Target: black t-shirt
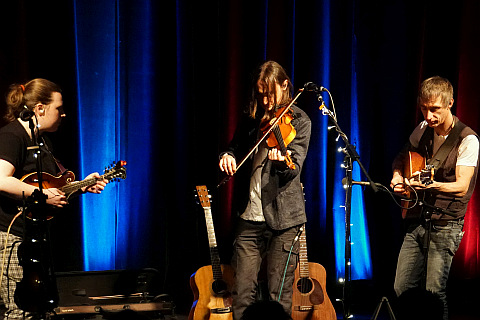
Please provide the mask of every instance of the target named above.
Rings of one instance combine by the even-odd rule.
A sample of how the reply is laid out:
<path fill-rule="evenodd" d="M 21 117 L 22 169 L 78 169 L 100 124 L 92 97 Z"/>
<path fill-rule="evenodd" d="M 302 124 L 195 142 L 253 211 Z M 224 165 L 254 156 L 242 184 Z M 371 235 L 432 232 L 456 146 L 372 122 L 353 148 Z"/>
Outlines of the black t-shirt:
<path fill-rule="evenodd" d="M 0 159 L 6 160 L 15 167 L 14 177 L 20 179 L 27 174 L 37 171 L 37 162 L 34 156 L 35 150 L 26 148 L 33 146 L 33 143 L 22 124 L 15 120 L 0 129 Z M 19 211 L 18 207 L 22 205 L 22 201 L 17 201 L 0 194 L 0 231 L 7 231 L 12 219 Z M 41 149 L 41 157 L 42 171 L 55 175 L 58 171 L 56 163 L 51 152 L 52 148 L 49 141 L 46 137 L 40 137 Z M 23 234 L 23 220 L 19 216 L 10 230 L 12 234 L 20 236 Z"/>

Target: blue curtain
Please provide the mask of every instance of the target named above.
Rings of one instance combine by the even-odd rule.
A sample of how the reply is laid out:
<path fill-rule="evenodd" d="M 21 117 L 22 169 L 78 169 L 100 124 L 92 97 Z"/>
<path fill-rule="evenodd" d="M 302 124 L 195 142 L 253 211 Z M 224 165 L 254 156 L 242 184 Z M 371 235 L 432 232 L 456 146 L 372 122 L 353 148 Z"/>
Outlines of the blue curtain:
<path fill-rule="evenodd" d="M 228 1 L 77 0 L 27 1 L 0 1 L 0 33 L 6 45 L 0 47 L 0 84 L 5 94 L 10 83 L 21 83 L 40 76 L 60 84 L 68 117 L 58 132 L 51 135 L 58 158 L 81 178 L 118 160 L 127 160 L 127 180 L 107 185 L 103 195 L 83 195 L 80 221 L 74 199 L 64 215 L 54 218 L 59 235 L 55 250 L 67 254 L 58 256 L 57 271 L 77 270 L 82 266 L 76 260 L 83 260 L 83 270 L 94 270 L 154 267 L 164 276 L 163 292 L 172 293 L 179 308 L 189 308 L 189 285 L 177 285 L 200 267 L 210 263 L 203 212 L 193 200 L 194 185 L 207 184 L 212 195 L 212 210 L 222 262 L 229 263 L 233 233 L 232 198 L 239 175 L 218 191 L 214 188 L 223 177 L 217 168 L 218 154 L 232 137 L 238 119 L 246 103 L 251 72 L 266 59 L 276 60 L 286 68 L 298 90 L 308 80 L 329 88 L 335 100 L 339 123 L 357 149 L 373 181 L 388 185 L 391 178 L 391 162 L 421 117 L 415 104 L 419 81 L 437 74 L 451 79 L 455 91 L 454 113 L 478 133 L 478 98 L 476 80 L 478 72 L 479 4 L 473 1 L 448 4 L 450 25 L 444 26 L 445 1 L 419 0 L 416 11 L 402 1 L 367 2 L 322 0 Z M 312 120 L 312 138 L 303 173 L 308 221 L 307 226 L 309 260 L 325 265 L 330 286 L 343 276 L 344 226 L 344 190 L 340 184 L 345 172 L 338 167 L 344 157 L 335 151 L 341 145 L 333 131 L 327 132 L 328 119 L 320 113 L 315 95 L 304 93 L 298 102 Z M 352 204 L 352 279 L 372 278 L 377 290 L 390 293 L 403 232 L 399 209 L 387 195 L 372 194 L 370 189 L 354 186 Z M 462 244 L 455 257 L 450 281 L 462 285 L 480 275 L 477 191 L 469 205 Z M 354 180 L 363 180 L 363 176 L 355 165 Z M 77 228 L 82 223 L 82 242 Z M 445 38 L 451 45 L 444 51 Z M 462 289 L 455 298 L 462 299 Z"/>
<path fill-rule="evenodd" d="M 85 270 L 98 270 L 121 269 L 145 264 L 128 256 L 134 254 L 141 257 L 144 246 L 138 240 L 148 236 L 145 226 L 149 212 L 149 187 L 144 181 L 148 178 L 152 158 L 151 145 L 152 112 L 153 104 L 151 98 L 153 80 L 151 44 L 154 40 L 151 33 L 150 1 L 136 1 L 134 6 L 124 7 L 120 1 L 82 1 L 74 1 L 76 38 L 79 138 L 81 172 L 83 176 L 120 160 L 127 160 L 127 179 L 107 186 L 102 195 L 85 195 L 82 200 L 84 263 Z M 128 34 L 122 31 L 129 27 Z"/>
<path fill-rule="evenodd" d="M 122 159 L 127 161 L 127 180 L 106 188 L 103 196 L 86 195 L 82 202 L 84 259 L 85 270 L 119 269 L 134 266 L 129 254 L 142 252 L 145 248 L 138 241 L 148 233 L 150 216 L 158 207 L 152 204 L 151 185 L 147 183 L 153 160 L 152 146 L 156 145 L 152 137 L 155 116 L 153 94 L 164 82 L 155 78 L 154 71 L 158 61 L 159 46 L 153 43 L 160 40 L 164 44 L 166 38 L 155 38 L 151 1 L 130 2 L 112 1 L 74 1 L 75 23 L 80 138 L 81 174 L 85 175 L 113 161 Z M 330 81 L 331 46 L 330 1 L 324 1 L 318 7 L 318 11 L 312 13 L 321 23 L 315 25 L 312 42 L 316 44 L 313 54 L 316 66 L 312 72 L 306 73 L 295 67 L 302 64 L 304 48 L 308 48 L 311 44 L 296 39 L 298 33 L 304 33 L 307 27 L 304 20 L 298 20 L 297 16 L 310 9 L 294 2 L 282 10 L 266 1 L 257 10 L 263 18 L 257 21 L 261 30 L 259 53 L 263 60 L 274 59 L 285 65 L 289 70 L 296 88 L 300 88 L 305 80 L 313 80 L 328 88 Z M 191 63 L 197 31 L 187 28 L 188 20 L 197 18 L 189 16 L 190 3 L 177 0 L 174 11 L 176 19 L 175 59 L 176 65 L 176 94 L 174 120 L 171 125 L 174 139 L 170 143 L 174 154 L 181 160 L 189 141 L 190 105 L 198 103 L 199 91 L 185 90 L 193 85 L 190 74 L 200 74 L 200 67 Z M 309 110 L 313 123 L 313 128 L 310 155 L 306 162 L 304 179 L 306 187 L 307 211 L 313 230 L 320 230 L 324 240 L 328 241 L 328 193 L 328 120 L 318 109 L 318 100 Z M 167 210 L 174 210 L 183 215 L 190 210 L 184 194 L 189 185 L 173 182 L 175 205 L 171 205 Z M 337 274 L 341 273 L 343 245 L 336 243 Z M 344 225 L 334 218 L 334 236 L 342 238 Z M 174 181 L 188 181 L 188 170 L 176 170 Z M 362 221 L 363 209 L 361 193 L 355 192 L 354 209 L 358 202 L 361 208 L 357 211 Z M 363 240 L 356 242 L 356 247 L 368 248 L 368 235 Z M 336 194 L 343 194 L 340 182 L 333 184 Z M 356 278 L 367 278 L 370 274 L 356 273 Z M 279 39 L 278 26 L 286 33 Z M 365 236 L 367 226 L 363 223 L 362 228 Z M 356 259 L 360 266 L 363 259 Z M 254 60 L 255 64 L 260 64 L 261 60 Z M 179 167 L 183 166 L 181 161 L 176 163 Z M 370 256 L 362 254 L 367 261 Z M 352 102 L 356 99 L 353 91 Z M 209 24 L 201 28 L 208 29 Z M 214 37 L 222 36 L 218 32 Z"/>
<path fill-rule="evenodd" d="M 118 60 L 117 51 L 117 10 L 115 1 L 75 1 L 75 19 L 77 63 L 78 109 L 80 152 L 80 172 L 82 176 L 98 170 L 117 159 L 120 153 L 120 142 L 116 133 L 120 131 L 117 115 L 119 108 L 116 73 Z M 95 197 L 88 195 L 82 198 L 84 265 L 85 270 L 106 270 L 115 268 L 117 255 L 116 246 L 117 220 L 120 214 L 118 207 L 118 187 L 106 189 L 102 197 Z M 92 32 L 92 30 L 101 30 L 101 32 Z"/>

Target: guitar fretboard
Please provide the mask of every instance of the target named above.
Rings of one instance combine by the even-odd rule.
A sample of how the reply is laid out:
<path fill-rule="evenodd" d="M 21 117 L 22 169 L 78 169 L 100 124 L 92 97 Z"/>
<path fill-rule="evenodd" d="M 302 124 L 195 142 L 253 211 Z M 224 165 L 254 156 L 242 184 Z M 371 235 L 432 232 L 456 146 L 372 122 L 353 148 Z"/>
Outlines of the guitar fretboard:
<path fill-rule="evenodd" d="M 207 232 L 210 250 L 211 261 L 212 265 L 213 276 L 215 280 L 222 279 L 222 275 L 220 259 L 218 250 L 217 246 L 215 233 L 213 221 L 211 207 L 204 207 L 205 218 L 206 222 Z"/>
<path fill-rule="evenodd" d="M 95 184 L 96 182 L 104 179 L 104 176 L 102 176 L 98 178 L 91 178 L 80 181 L 75 181 L 68 184 L 60 188 L 61 191 L 68 195 L 84 187 L 86 187 Z"/>
<path fill-rule="evenodd" d="M 206 207 L 204 208 L 205 214 L 206 224 L 208 237 L 209 243 L 210 248 L 218 246 L 217 245 L 216 240 L 214 227 L 213 223 L 211 207 Z"/>
<path fill-rule="evenodd" d="M 108 170 L 106 170 L 104 174 L 98 177 L 94 177 L 82 180 L 83 181 L 75 181 L 68 183 L 60 188 L 59 189 L 64 192 L 67 196 L 84 187 L 86 187 L 94 184 L 98 181 L 107 180 L 109 181 L 117 178 L 122 179 L 126 179 L 126 173 L 125 168 L 117 164 L 116 166 Z"/>
<path fill-rule="evenodd" d="M 305 227 L 302 228 L 304 228 L 302 233 L 300 237 L 299 238 L 299 247 L 300 245 L 299 252 L 299 275 L 301 278 L 305 278 L 309 277 L 309 268 L 307 252 L 306 234 Z"/>

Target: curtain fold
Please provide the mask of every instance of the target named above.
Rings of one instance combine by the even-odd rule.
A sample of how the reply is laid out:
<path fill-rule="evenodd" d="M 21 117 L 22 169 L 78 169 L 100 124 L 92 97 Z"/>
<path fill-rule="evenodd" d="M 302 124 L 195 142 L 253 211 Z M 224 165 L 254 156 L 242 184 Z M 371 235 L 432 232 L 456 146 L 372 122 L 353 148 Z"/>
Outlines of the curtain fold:
<path fill-rule="evenodd" d="M 310 81 L 328 88 L 334 99 L 340 125 L 356 146 L 362 161 L 374 181 L 388 186 L 391 178 L 391 162 L 421 117 L 416 107 L 416 95 L 420 80 L 437 74 L 449 78 L 455 87 L 455 113 L 468 125 L 479 132 L 477 75 L 480 70 L 479 28 L 480 5 L 472 0 L 449 5 L 447 26 L 443 3 L 419 0 L 416 11 L 401 1 L 370 4 L 351 1 L 245 1 L 239 0 L 204 2 L 181 0 L 167 2 L 120 0 L 56 0 L 49 3 L 21 1 L 0 3 L 0 84 L 2 92 L 6 92 L 9 84 L 39 77 L 57 82 L 63 87 L 67 117 L 60 131 L 52 135 L 59 158 L 80 177 L 120 160 L 127 160 L 127 180 L 110 184 L 101 195 L 82 195 L 80 219 L 75 214 L 76 202 L 66 209 L 74 213 L 56 220 L 60 223 L 67 220 L 70 227 L 60 226 L 62 238 L 56 244 L 58 251 L 71 252 L 59 270 L 76 266 L 70 260 L 81 260 L 83 270 L 98 270 L 153 267 L 161 271 L 163 288 L 188 307 L 190 292 L 188 286 L 177 286 L 200 267 L 210 263 L 203 210 L 194 202 L 195 185 L 207 185 L 212 196 L 212 210 L 222 262 L 230 261 L 235 218 L 231 213 L 231 203 L 237 177 L 218 190 L 216 186 L 223 177 L 218 169 L 218 155 L 232 137 L 237 122 L 247 102 L 252 71 L 266 59 L 276 60 L 287 69 L 297 90 Z M 315 95 L 304 91 L 298 103 L 312 119 L 312 138 L 302 177 L 306 196 L 309 260 L 323 264 L 327 271 L 329 286 L 344 272 L 336 266 L 342 262 L 344 231 L 343 189 L 340 184 L 345 172 L 337 166 L 344 158 L 335 151 L 341 144 L 333 131 L 327 131 L 328 119 L 321 112 Z M 360 258 L 367 261 L 354 278 L 370 277 L 384 292 L 392 287 L 396 261 L 402 238 L 400 210 L 389 196 L 374 194 L 367 188 L 355 187 L 354 228 L 361 226 L 367 233 L 355 240 L 353 247 L 365 246 Z M 478 278 L 480 273 L 479 194 L 477 189 L 469 206 L 462 244 L 455 257 L 452 271 L 453 279 Z M 333 108 L 324 93 L 327 108 Z M 77 236 L 82 238 L 81 245 L 76 246 Z M 82 230 L 77 230 L 77 217 Z"/>

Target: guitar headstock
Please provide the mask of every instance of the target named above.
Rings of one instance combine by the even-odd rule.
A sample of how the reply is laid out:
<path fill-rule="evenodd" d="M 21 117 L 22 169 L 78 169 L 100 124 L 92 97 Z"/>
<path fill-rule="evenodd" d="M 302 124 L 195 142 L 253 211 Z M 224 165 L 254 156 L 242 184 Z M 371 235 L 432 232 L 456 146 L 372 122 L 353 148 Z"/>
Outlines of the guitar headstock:
<path fill-rule="evenodd" d="M 108 168 L 105 169 L 104 173 L 103 178 L 110 181 L 110 180 L 115 179 L 126 179 L 126 171 L 125 164 L 126 166 L 126 161 L 120 160 Z"/>
<path fill-rule="evenodd" d="M 198 200 L 200 204 L 203 208 L 207 208 L 211 207 L 210 199 L 210 195 L 208 194 L 208 190 L 206 186 L 204 185 L 199 185 L 201 186 L 196 186 L 197 196 L 198 196 Z"/>

